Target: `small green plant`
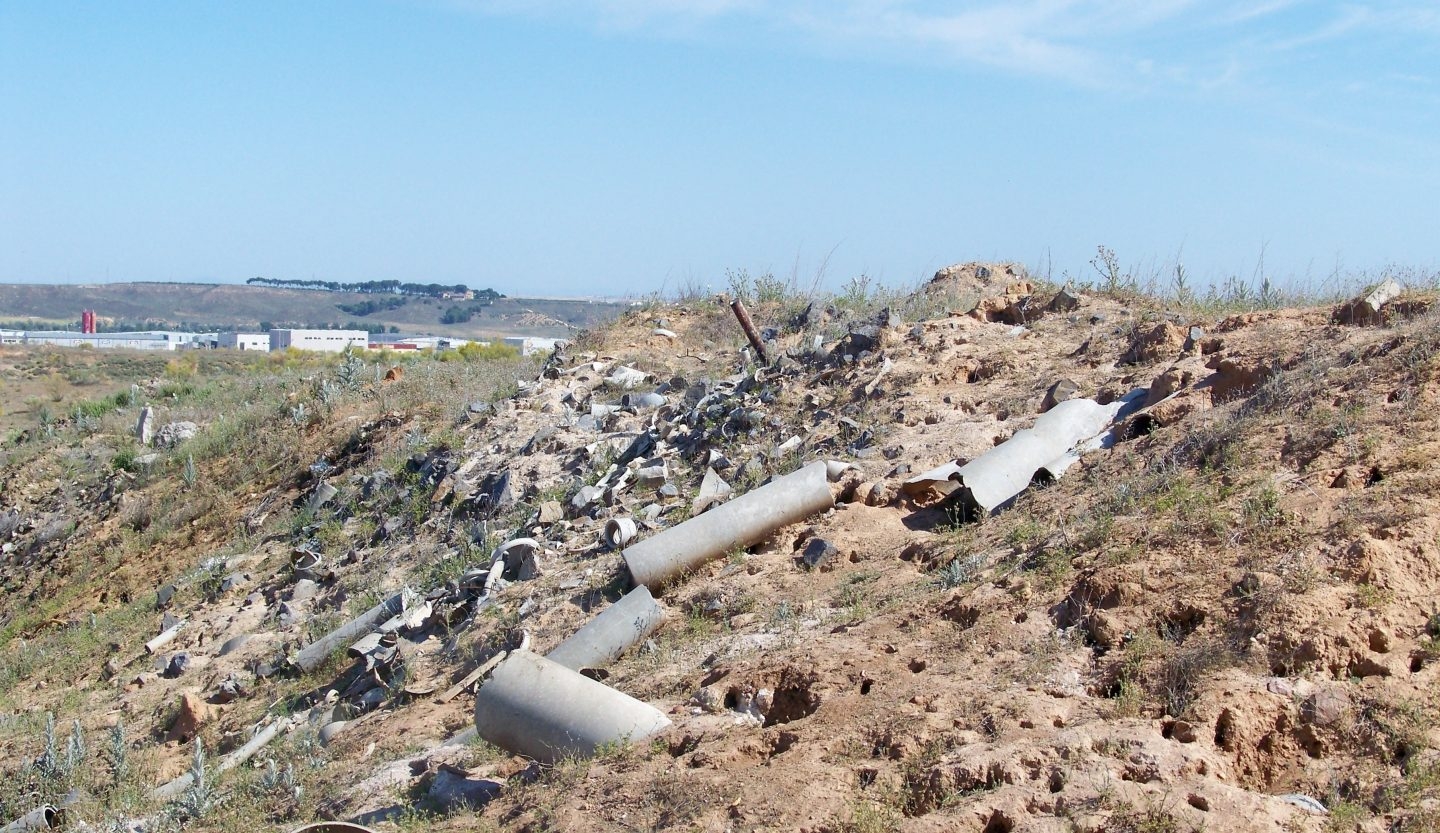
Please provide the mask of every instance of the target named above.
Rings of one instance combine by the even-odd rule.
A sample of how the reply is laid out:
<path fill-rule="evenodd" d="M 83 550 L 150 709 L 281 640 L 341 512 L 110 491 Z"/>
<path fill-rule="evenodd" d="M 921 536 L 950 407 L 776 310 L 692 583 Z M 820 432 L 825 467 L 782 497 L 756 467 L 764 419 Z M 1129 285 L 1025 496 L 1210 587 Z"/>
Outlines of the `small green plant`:
<path fill-rule="evenodd" d="M 1183 825 L 1168 808 L 1151 800 L 1145 802 L 1143 806 L 1138 806 L 1122 799 L 1111 798 L 1106 803 L 1110 813 L 1105 829 L 1114 833 L 1190 833 L 1196 829 Z"/>
<path fill-rule="evenodd" d="M 868 617 L 873 610 L 872 587 L 869 586 L 879 577 L 876 573 L 866 571 L 848 575 L 836 599 L 836 606 L 845 610 L 848 619 L 854 621 L 862 620 Z"/>
<path fill-rule="evenodd" d="M 80 722 L 77 718 L 72 723 L 72 732 L 66 747 L 65 760 L 65 769 L 67 773 L 72 773 L 84 763 L 86 752 L 86 746 Z"/>
<path fill-rule="evenodd" d="M 1387 589 L 1368 583 L 1363 583 L 1356 586 L 1355 590 L 1357 603 L 1362 607 L 1373 610 L 1377 610 L 1388 604 L 1393 598 L 1392 592 Z"/>
<path fill-rule="evenodd" d="M 303 788 L 299 781 L 293 762 L 287 763 L 284 769 L 280 769 L 273 758 L 267 759 L 265 769 L 256 783 L 259 790 L 271 800 L 281 797 L 297 802 L 303 794 Z"/>
<path fill-rule="evenodd" d="M 1138 283 L 1133 275 L 1123 270 L 1115 251 L 1101 244 L 1097 249 L 1097 255 L 1089 262 L 1102 280 L 1098 288 L 1107 293 L 1132 293 L 1138 291 Z"/>
<path fill-rule="evenodd" d="M 1361 804 L 1345 801 L 1339 801 L 1334 803 L 1329 807 L 1330 813 L 1325 822 L 1324 830 L 1328 833 L 1351 833 L 1359 828 L 1360 824 L 1370 817 L 1370 813 Z"/>
<path fill-rule="evenodd" d="M 354 351 L 347 348 L 342 357 L 340 363 L 336 368 L 336 378 L 340 385 L 349 390 L 358 389 L 363 379 L 362 374 L 365 367 L 365 361 Z"/>
<path fill-rule="evenodd" d="M 209 814 L 214 807 L 216 798 L 207 767 L 203 741 L 198 736 L 194 741 L 194 753 L 189 774 L 192 780 L 176 804 L 176 810 L 184 818 L 191 821 L 202 819 Z"/>
<path fill-rule="evenodd" d="M 1112 692 L 1115 703 L 1115 710 L 1118 716 L 1136 716 L 1142 713 L 1147 698 L 1144 678 L 1151 660 L 1161 649 L 1161 640 L 1148 630 L 1143 630 L 1126 641 L 1116 673 Z"/>
<path fill-rule="evenodd" d="M 872 303 L 872 280 L 865 272 L 853 277 L 846 282 L 841 292 L 834 300 L 837 307 L 858 313 L 868 308 Z"/>
<path fill-rule="evenodd" d="M 44 747 L 40 757 L 36 759 L 32 766 L 35 771 L 43 778 L 50 779 L 58 779 L 67 776 L 68 772 L 65 768 L 65 762 L 59 753 L 54 714 L 47 711 L 45 715 L 45 724 L 43 732 Z"/>
<path fill-rule="evenodd" d="M 111 729 L 108 738 L 108 743 L 104 751 L 106 759 L 111 771 L 113 784 L 118 787 L 126 778 L 129 773 L 129 766 L 128 755 L 129 747 L 125 735 L 123 721 L 117 720 L 115 724 Z"/>
<path fill-rule="evenodd" d="M 966 584 L 975 579 L 984 565 L 984 556 L 980 554 L 974 554 L 967 556 L 955 556 L 936 572 L 935 582 L 941 589 L 948 590 L 956 588 Z"/>
<path fill-rule="evenodd" d="M 892 833 L 900 830 L 903 817 L 899 810 L 889 805 L 868 801 L 857 801 L 849 808 L 848 817 L 838 823 L 834 829 L 841 833 Z"/>
<path fill-rule="evenodd" d="M 192 455 L 187 453 L 185 462 L 182 468 L 182 479 L 187 488 L 194 488 L 198 481 L 199 477 L 197 468 Z"/>

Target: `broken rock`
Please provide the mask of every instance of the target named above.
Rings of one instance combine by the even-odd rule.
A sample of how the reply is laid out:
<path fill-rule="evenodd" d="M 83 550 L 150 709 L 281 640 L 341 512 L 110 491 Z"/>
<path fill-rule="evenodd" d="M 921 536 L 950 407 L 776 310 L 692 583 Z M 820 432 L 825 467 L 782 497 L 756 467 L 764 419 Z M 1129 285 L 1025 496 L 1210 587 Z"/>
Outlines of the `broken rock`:
<path fill-rule="evenodd" d="M 1344 691 L 1337 687 L 1332 686 L 1318 690 L 1306 699 L 1301 709 L 1302 717 L 1308 722 L 1322 726 L 1328 726 L 1336 724 L 1348 714 L 1351 704 L 1350 699 Z"/>
<path fill-rule="evenodd" d="M 838 549 L 831 543 L 825 539 L 816 537 L 809 540 L 802 554 L 802 560 L 806 567 L 813 570 L 825 570 L 833 568 L 833 563 L 838 553 Z"/>
<path fill-rule="evenodd" d="M 214 709 L 195 694 L 187 692 L 181 695 L 176 716 L 166 736 L 167 740 L 187 742 L 194 738 L 199 732 L 213 718 Z"/>
<path fill-rule="evenodd" d="M 1062 289 L 1053 297 L 1048 306 L 1049 311 L 1056 312 L 1068 312 L 1077 309 L 1080 304 L 1081 297 L 1073 291 L 1071 287 L 1067 286 Z"/>
<path fill-rule="evenodd" d="M 719 477 L 714 468 L 707 468 L 702 480 L 698 494 L 692 505 L 692 516 L 700 514 L 713 505 L 723 502 L 730 496 L 732 490 L 729 484 Z"/>
<path fill-rule="evenodd" d="M 1050 410 L 1061 402 L 1074 398 L 1080 389 L 1077 383 L 1069 379 L 1060 379 L 1049 387 L 1041 404 L 1040 411 L 1043 413 Z"/>
<path fill-rule="evenodd" d="M 1186 333 L 1179 327 L 1167 321 L 1156 325 L 1133 340 L 1129 349 L 1120 359 L 1120 364 L 1135 364 L 1150 363 L 1174 356 L 1181 352 L 1186 342 Z"/>
<path fill-rule="evenodd" d="M 1336 309 L 1332 317 L 1338 323 L 1352 325 L 1368 325 L 1382 322 L 1382 309 L 1391 300 L 1402 292 L 1402 287 L 1392 279 L 1387 280 L 1371 288 L 1365 293 L 1347 302 Z"/>
<path fill-rule="evenodd" d="M 149 446 L 153 443 L 155 428 L 155 414 L 153 408 L 147 406 L 141 410 L 136 424 L 135 435 L 139 442 L 143 445 Z"/>
<path fill-rule="evenodd" d="M 503 782 L 487 778 L 471 778 L 457 773 L 447 767 L 439 769 L 431 782 L 426 796 L 440 812 L 448 813 L 453 811 L 472 810 L 481 807 L 500 794 L 503 788 Z"/>
<path fill-rule="evenodd" d="M 184 442 L 193 438 L 198 432 L 198 427 L 195 422 L 185 421 L 167 423 L 156 431 L 154 437 L 154 443 L 157 447 L 169 449 L 177 446 Z"/>

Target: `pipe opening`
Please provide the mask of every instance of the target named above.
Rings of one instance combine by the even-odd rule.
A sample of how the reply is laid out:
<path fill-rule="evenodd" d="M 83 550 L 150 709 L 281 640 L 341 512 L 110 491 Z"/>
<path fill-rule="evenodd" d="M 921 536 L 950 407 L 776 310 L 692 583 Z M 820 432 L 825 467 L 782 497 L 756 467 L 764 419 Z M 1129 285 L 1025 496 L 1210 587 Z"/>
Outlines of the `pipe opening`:
<path fill-rule="evenodd" d="M 1139 414 L 1126 427 L 1123 433 L 1123 438 L 1128 440 L 1150 435 L 1163 426 L 1152 414 Z"/>

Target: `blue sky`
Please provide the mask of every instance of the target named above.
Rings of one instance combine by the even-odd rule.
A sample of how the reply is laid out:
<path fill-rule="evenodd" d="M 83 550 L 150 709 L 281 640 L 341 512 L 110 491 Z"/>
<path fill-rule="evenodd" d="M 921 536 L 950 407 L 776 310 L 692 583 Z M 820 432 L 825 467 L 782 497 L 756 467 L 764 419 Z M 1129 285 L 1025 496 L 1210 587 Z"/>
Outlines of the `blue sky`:
<path fill-rule="evenodd" d="M 861 272 L 890 285 L 910 285 L 952 261 L 1014 258 L 1054 275 L 1084 275 L 1101 243 L 1138 271 L 1167 270 L 1179 258 L 1198 282 L 1264 271 L 1279 281 L 1320 283 L 1333 273 L 1440 267 L 1440 7 L 1431 2 L 1027 0 L 940 3 L 929 0 L 369 0 L 223 3 L 0 0 L 0 281 L 243 280 L 251 276 L 465 283 L 515 294 L 626 295 L 692 284 L 724 288 L 727 268 L 812 278 L 821 269 L 832 288 Z"/>

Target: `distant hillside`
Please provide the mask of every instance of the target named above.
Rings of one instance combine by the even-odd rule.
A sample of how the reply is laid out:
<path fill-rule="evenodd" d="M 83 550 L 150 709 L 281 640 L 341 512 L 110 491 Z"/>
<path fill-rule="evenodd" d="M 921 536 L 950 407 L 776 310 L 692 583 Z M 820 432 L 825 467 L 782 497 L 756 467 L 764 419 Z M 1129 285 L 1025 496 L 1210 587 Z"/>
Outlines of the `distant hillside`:
<path fill-rule="evenodd" d="M 95 309 L 103 327 L 132 322 L 154 328 L 179 327 L 188 323 L 248 329 L 259 328 L 262 323 L 318 326 L 347 324 L 466 337 L 516 335 L 558 337 L 613 319 L 628 306 L 624 303 L 577 300 L 503 298 L 488 304 L 438 299 L 254 286 L 149 282 L 79 285 L 0 284 L 0 322 L 35 320 L 38 327 L 77 323 L 82 309 Z M 397 303 L 393 309 L 379 309 L 366 316 L 354 311 Z M 375 305 L 377 298 L 386 298 L 386 304 Z"/>

